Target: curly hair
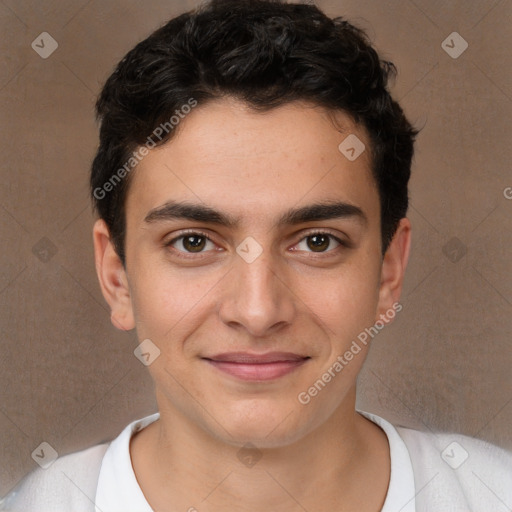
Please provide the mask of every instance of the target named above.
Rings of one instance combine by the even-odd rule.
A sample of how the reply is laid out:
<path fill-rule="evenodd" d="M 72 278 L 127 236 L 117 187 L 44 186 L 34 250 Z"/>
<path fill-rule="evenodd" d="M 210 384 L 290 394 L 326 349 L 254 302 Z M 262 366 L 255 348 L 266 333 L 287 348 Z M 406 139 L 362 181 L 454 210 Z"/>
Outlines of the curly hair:
<path fill-rule="evenodd" d="M 381 216 L 382 255 L 386 251 L 402 217 L 406 215 L 408 207 L 408 185 L 416 131 L 407 120 L 399 104 L 391 98 L 387 81 L 396 74 L 395 65 L 381 59 L 364 32 L 341 17 L 331 19 L 314 5 L 267 0 L 214 0 L 191 11 L 172 19 L 128 52 L 105 83 L 96 103 L 97 117 L 101 122 L 99 147 L 91 168 L 90 185 L 94 208 L 107 224 L 116 252 L 125 265 L 125 201 L 131 177 L 125 163 L 134 157 L 134 151 L 151 138 L 157 126 L 169 126 L 168 119 L 193 100 L 196 105 L 227 96 L 241 100 L 254 109 L 264 111 L 295 101 L 305 101 L 332 111 L 343 111 L 365 128 L 369 136 L 373 176 L 379 193 Z M 174 131 L 167 128 L 161 135 L 155 144 L 163 144 L 172 138 Z"/>

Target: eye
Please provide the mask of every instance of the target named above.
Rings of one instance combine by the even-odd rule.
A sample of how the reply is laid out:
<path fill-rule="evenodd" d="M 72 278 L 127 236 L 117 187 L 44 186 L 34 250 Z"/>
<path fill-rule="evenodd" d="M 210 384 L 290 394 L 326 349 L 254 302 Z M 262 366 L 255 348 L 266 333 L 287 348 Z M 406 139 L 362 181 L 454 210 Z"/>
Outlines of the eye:
<path fill-rule="evenodd" d="M 317 252 L 315 253 L 329 252 L 340 246 L 347 246 L 343 241 L 331 234 L 324 232 L 316 232 L 309 234 L 300 241 L 296 246 L 299 249 L 307 252 Z"/>
<path fill-rule="evenodd" d="M 205 248 L 214 249 L 215 245 L 206 234 L 197 232 L 189 232 L 173 239 L 164 245 L 175 248 L 178 252 L 193 253 L 203 253 Z"/>

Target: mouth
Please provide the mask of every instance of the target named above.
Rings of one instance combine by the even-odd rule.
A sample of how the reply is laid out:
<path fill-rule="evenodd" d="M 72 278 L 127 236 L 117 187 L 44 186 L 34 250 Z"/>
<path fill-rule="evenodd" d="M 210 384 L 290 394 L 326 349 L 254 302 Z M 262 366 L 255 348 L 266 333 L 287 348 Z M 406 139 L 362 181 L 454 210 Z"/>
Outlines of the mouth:
<path fill-rule="evenodd" d="M 258 354 L 243 352 L 234 352 L 230 353 L 225 353 L 203 358 L 207 362 L 217 369 L 225 373 L 243 380 L 263 381 L 276 379 L 284 376 L 294 371 L 304 364 L 311 357 L 287 352 L 274 352 L 262 354 Z"/>

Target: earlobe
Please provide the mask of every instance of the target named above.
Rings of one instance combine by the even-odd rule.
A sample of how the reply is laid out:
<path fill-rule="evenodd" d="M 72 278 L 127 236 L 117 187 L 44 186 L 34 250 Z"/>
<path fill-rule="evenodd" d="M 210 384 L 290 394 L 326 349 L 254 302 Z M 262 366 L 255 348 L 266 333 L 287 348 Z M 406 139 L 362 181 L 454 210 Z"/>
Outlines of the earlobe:
<path fill-rule="evenodd" d="M 109 305 L 111 310 L 111 321 L 114 326 L 121 330 L 132 330 L 135 326 L 130 291 L 125 269 L 118 255 L 115 250 L 108 228 L 104 220 L 100 219 L 95 222 L 93 229 L 93 238 L 96 270 L 103 296 Z"/>
<path fill-rule="evenodd" d="M 412 230 L 410 222 L 407 218 L 402 218 L 395 234 L 384 256 L 382 264 L 379 294 L 379 301 L 376 319 L 380 318 L 380 315 L 393 308 L 393 304 L 398 303 L 400 298 L 406 269 L 409 257 L 411 240 L 411 232 Z"/>
<path fill-rule="evenodd" d="M 113 326 L 120 330 L 125 331 L 131 330 L 131 328 L 127 328 L 122 320 L 118 320 L 117 315 L 116 317 L 115 311 L 111 311 L 111 322 Z"/>

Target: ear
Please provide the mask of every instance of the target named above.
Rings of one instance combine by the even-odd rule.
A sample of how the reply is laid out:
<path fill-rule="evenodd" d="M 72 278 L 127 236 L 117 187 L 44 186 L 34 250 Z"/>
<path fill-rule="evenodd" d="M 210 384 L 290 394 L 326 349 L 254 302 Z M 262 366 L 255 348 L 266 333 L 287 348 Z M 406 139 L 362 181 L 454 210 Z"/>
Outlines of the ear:
<path fill-rule="evenodd" d="M 110 235 L 109 230 L 104 220 L 100 219 L 95 222 L 93 229 L 93 238 L 96 270 L 103 296 L 111 308 L 111 320 L 113 325 L 120 330 L 129 330 L 134 329 L 135 325 L 129 286 L 125 269 L 120 259 L 115 250 Z"/>
<path fill-rule="evenodd" d="M 405 272 L 409 257 L 411 238 L 411 222 L 405 217 L 400 220 L 398 228 L 384 256 L 381 269 L 381 278 L 379 292 L 379 299 L 376 320 L 380 320 L 380 315 L 385 313 L 391 309 L 394 309 L 392 305 L 399 301 L 401 294 Z"/>

